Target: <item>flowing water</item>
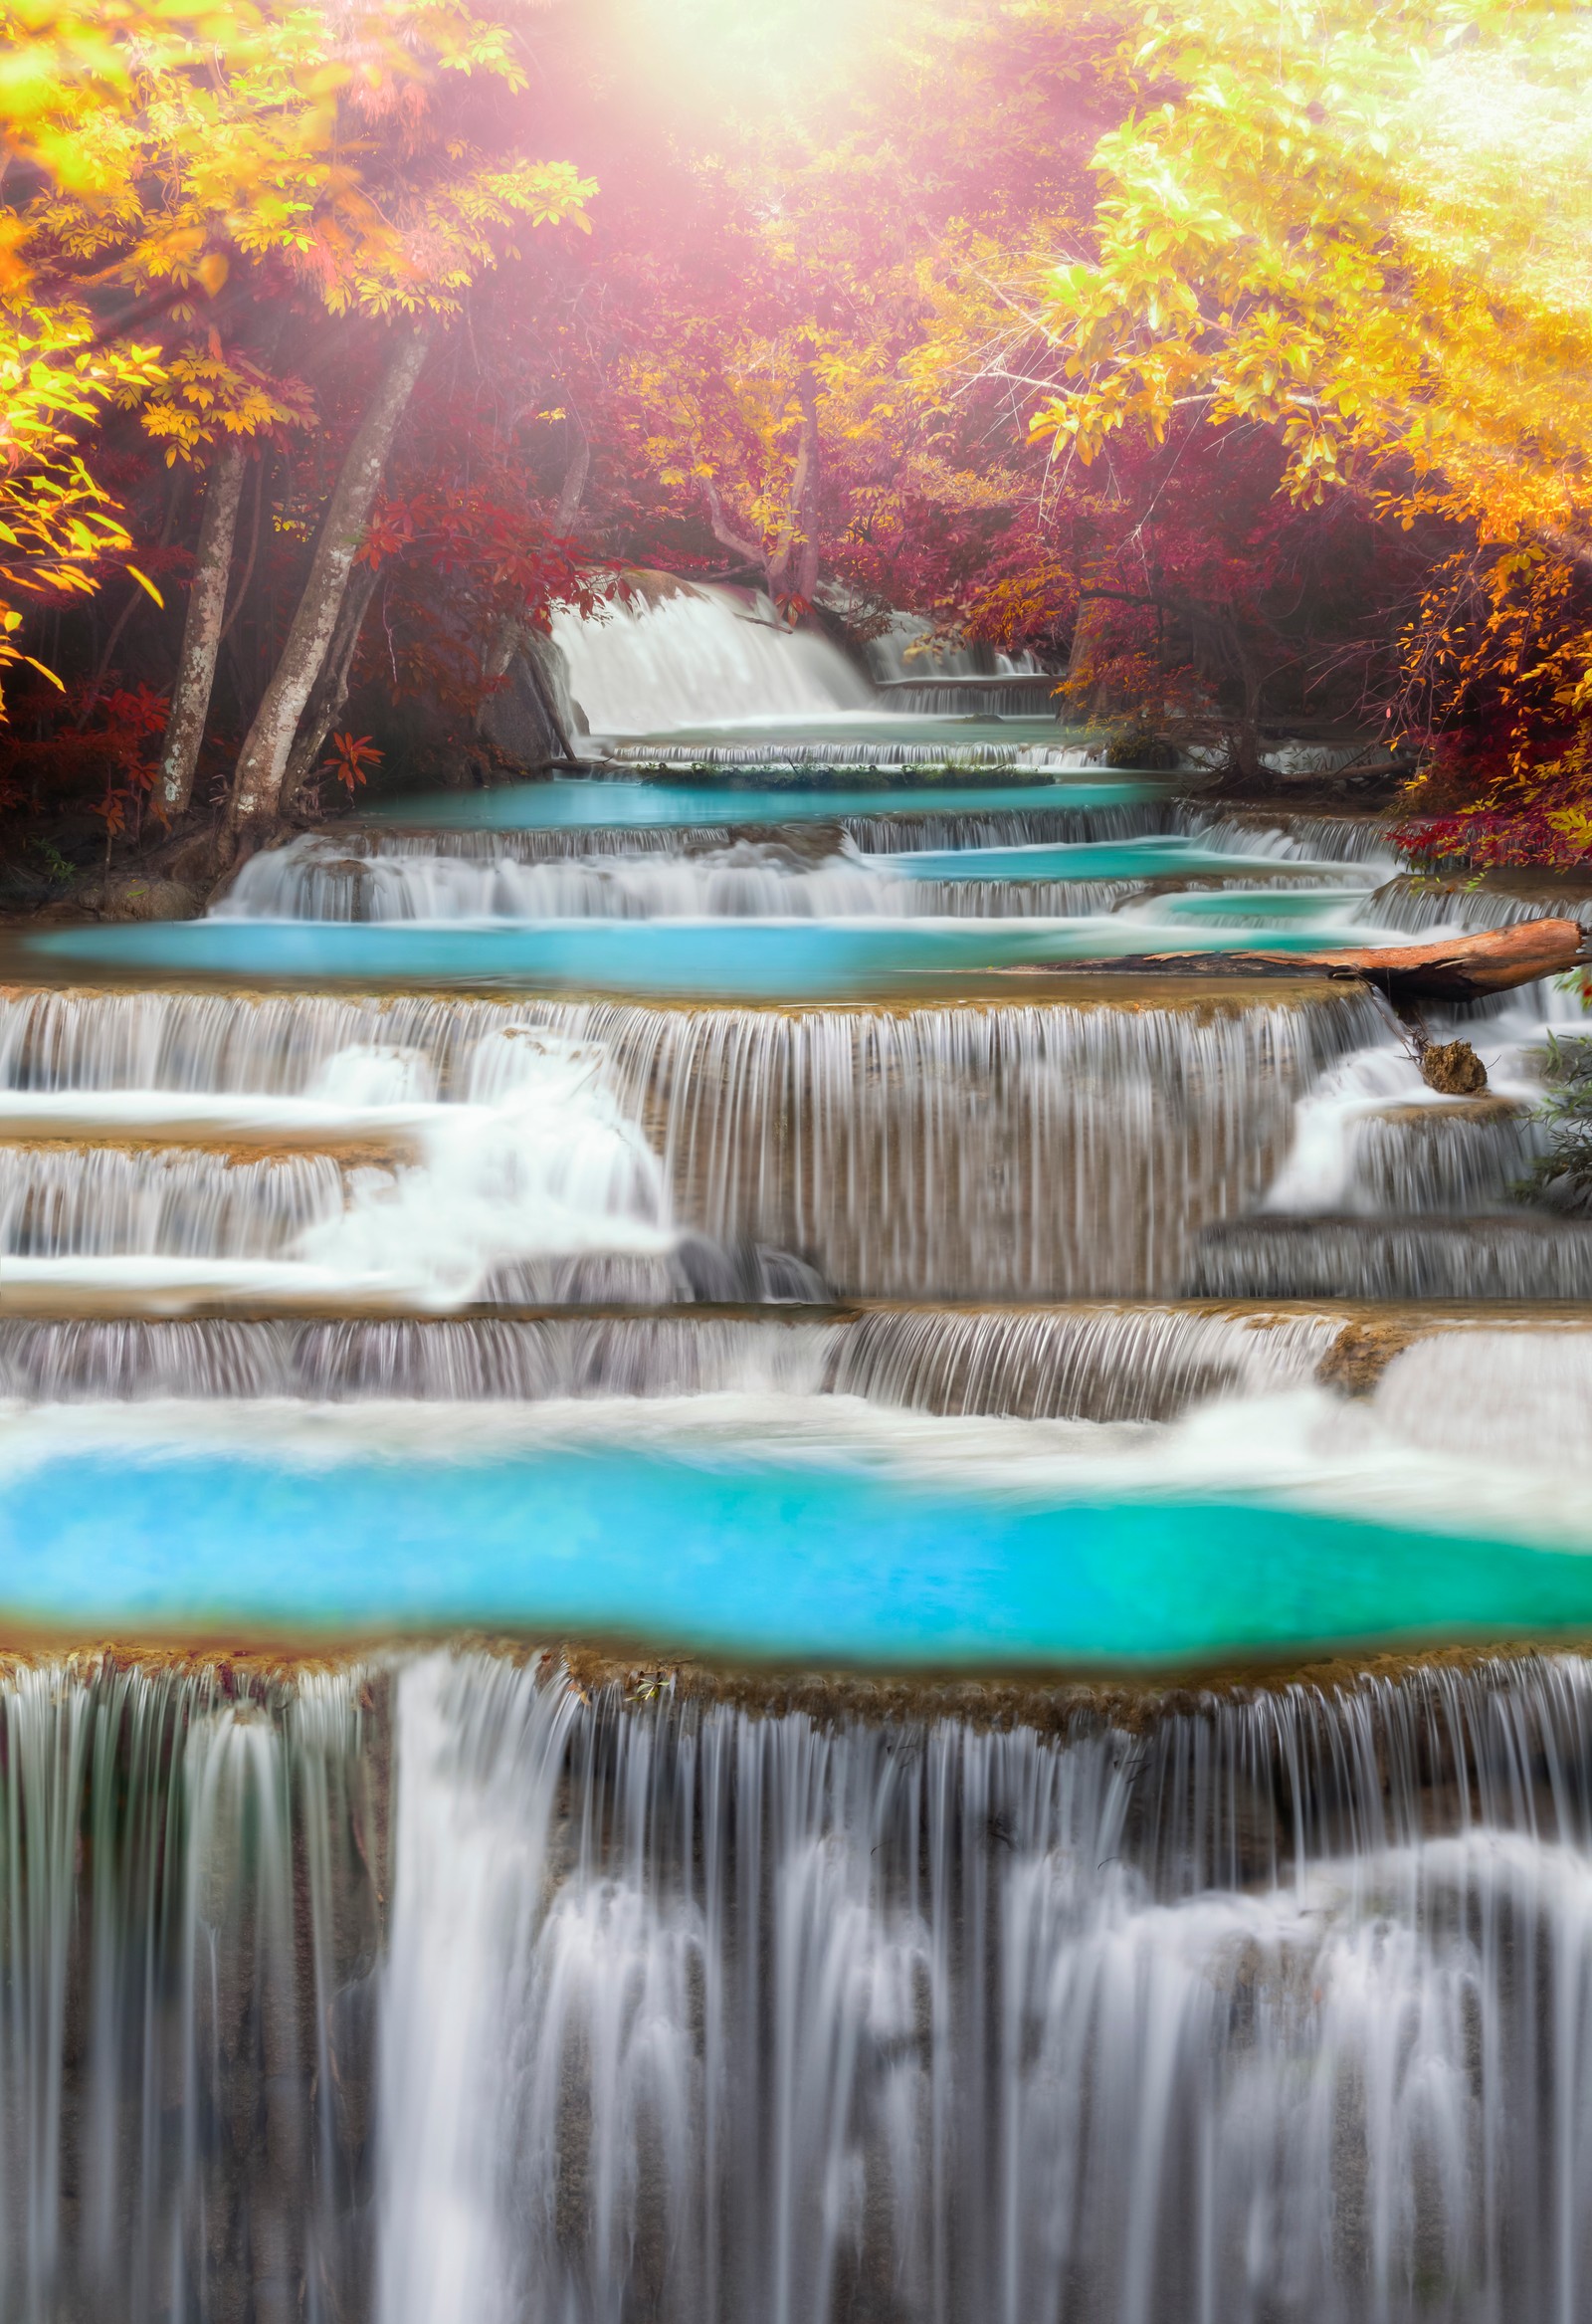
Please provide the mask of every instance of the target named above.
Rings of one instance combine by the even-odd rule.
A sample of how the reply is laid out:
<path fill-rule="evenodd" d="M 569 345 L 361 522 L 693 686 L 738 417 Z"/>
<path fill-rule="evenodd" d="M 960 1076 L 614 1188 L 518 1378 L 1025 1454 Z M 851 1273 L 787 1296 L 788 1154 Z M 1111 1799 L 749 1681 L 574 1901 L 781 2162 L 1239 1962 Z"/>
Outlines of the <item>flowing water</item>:
<path fill-rule="evenodd" d="M 1539 1196 L 1546 1044 L 1585 1025 L 1579 992 L 1541 988 L 1412 1026 L 1366 989 L 1285 974 L 1205 983 L 1078 964 L 1177 951 L 1299 952 L 1529 918 L 1523 891 L 1413 880 L 1373 816 L 1220 811 L 1057 727 L 1044 674 L 931 655 L 907 622 L 863 667 L 748 593 L 656 583 L 598 625 L 559 619 L 555 684 L 590 775 L 411 800 L 254 858 L 199 923 L 30 932 L 9 942 L 0 1038 L 0 2317 L 52 2324 L 1576 2324 L 1592 2310 L 1592 1225 Z M 1473 1041 L 1488 1087 L 1453 1098 L 1423 1078 L 1420 1039 Z"/>
<path fill-rule="evenodd" d="M 1106 2319 L 1574 2320 L 1588 2301 L 1589 1682 L 1582 1660 L 1523 1658 L 1168 1707 L 1125 1727 L 1102 1699 L 1012 1694 L 988 1724 L 951 1701 L 888 1708 L 843 1687 L 730 1703 L 636 1672 L 617 1685 L 474 1653 L 338 1666 L 294 1680 L 46 1663 L 5 1680 L 7 2007 L 0 2018 L 6 2313 L 19 2318 L 368 2314 L 394 2324 L 515 2317 Z"/>

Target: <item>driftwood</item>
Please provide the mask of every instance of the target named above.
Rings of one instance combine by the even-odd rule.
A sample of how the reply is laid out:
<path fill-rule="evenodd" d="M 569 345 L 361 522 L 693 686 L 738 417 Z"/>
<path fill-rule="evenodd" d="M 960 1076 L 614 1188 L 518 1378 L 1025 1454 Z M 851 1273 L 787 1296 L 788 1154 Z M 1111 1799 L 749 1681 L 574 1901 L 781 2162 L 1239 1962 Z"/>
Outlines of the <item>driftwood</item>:
<path fill-rule="evenodd" d="M 1056 962 L 1057 969 L 1085 966 L 1123 972 L 1229 979 L 1303 975 L 1372 983 L 1395 1000 L 1465 1001 L 1484 997 L 1575 968 L 1592 958 L 1583 952 L 1583 930 L 1568 919 L 1543 919 L 1423 945 L 1305 952 L 1251 951 L 1189 952 L 1171 951 L 1106 957 L 1093 962 Z"/>

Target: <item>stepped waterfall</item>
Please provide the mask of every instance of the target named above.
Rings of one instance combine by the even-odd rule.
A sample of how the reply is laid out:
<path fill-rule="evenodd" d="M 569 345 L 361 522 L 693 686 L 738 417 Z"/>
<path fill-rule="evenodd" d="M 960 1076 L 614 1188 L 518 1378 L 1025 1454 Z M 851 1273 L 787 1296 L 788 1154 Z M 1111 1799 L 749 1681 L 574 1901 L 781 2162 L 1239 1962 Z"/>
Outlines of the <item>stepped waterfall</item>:
<path fill-rule="evenodd" d="M 725 1692 L 688 1679 L 466 1651 L 277 1672 L 41 1661 L 6 1677 L 5 2307 L 17 2318 L 369 2314 L 391 2324 L 518 2315 L 1028 2318 L 1578 2316 L 1589 2294 L 1589 1681 L 1576 1656 L 1450 1664 L 1127 1713 L 1105 1693 L 955 1690 L 899 1703 L 860 1682 Z"/>
<path fill-rule="evenodd" d="M 1552 1098 L 1591 1033 L 1575 982 L 1402 1012 L 1367 980 L 1319 975 L 1319 952 L 1504 925 L 1535 908 L 1500 884 L 1413 882 L 1376 817 L 1213 806 L 1190 771 L 1108 768 L 1058 724 L 1042 672 L 925 663 L 903 625 L 869 669 L 751 594 L 690 583 L 554 630 L 584 771 L 369 809 L 251 858 L 203 919 L 10 936 L 0 1047 L 0 2317 L 25 2324 L 1574 2324 L 1592 2310 L 1592 1235 Z"/>

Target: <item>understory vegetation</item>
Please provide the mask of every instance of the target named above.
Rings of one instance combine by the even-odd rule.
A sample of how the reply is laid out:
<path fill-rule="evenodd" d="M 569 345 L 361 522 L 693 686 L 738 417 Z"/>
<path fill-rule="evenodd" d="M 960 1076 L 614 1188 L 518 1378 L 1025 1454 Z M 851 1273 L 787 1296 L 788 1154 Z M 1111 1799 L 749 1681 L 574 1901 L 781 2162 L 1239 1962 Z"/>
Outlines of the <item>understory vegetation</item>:
<path fill-rule="evenodd" d="M 1545 1061 L 1543 1112 L 1546 1145 L 1521 1192 L 1557 1209 L 1579 1214 L 1592 1213 L 1592 1041 L 1571 1037 L 1552 1040 Z"/>

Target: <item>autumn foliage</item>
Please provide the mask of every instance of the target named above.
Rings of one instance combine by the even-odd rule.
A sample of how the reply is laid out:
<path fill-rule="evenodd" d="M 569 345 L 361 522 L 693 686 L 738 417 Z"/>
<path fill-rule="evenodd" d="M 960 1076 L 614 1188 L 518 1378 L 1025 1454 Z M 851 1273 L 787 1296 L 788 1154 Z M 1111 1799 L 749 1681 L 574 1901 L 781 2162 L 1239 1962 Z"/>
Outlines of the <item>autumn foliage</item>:
<path fill-rule="evenodd" d="M 1069 718 L 1206 741 L 1238 785 L 1259 782 L 1262 728 L 1357 733 L 1368 763 L 1406 774 L 1410 844 L 1428 854 L 1571 863 L 1592 843 L 1592 343 L 1586 286 L 1590 24 L 1571 0 L 1227 0 L 1168 12 L 1129 0 L 560 0 L 101 1 L 0 0 L 0 98 L 12 156 L 0 218 L 0 674 L 7 694 L 0 803 L 15 854 L 39 865 L 222 813 L 229 846 L 388 780 L 449 779 L 483 753 L 482 707 L 557 602 L 592 610 L 638 564 L 738 582 L 860 644 L 902 609 L 947 641 L 1038 655 Z"/>

